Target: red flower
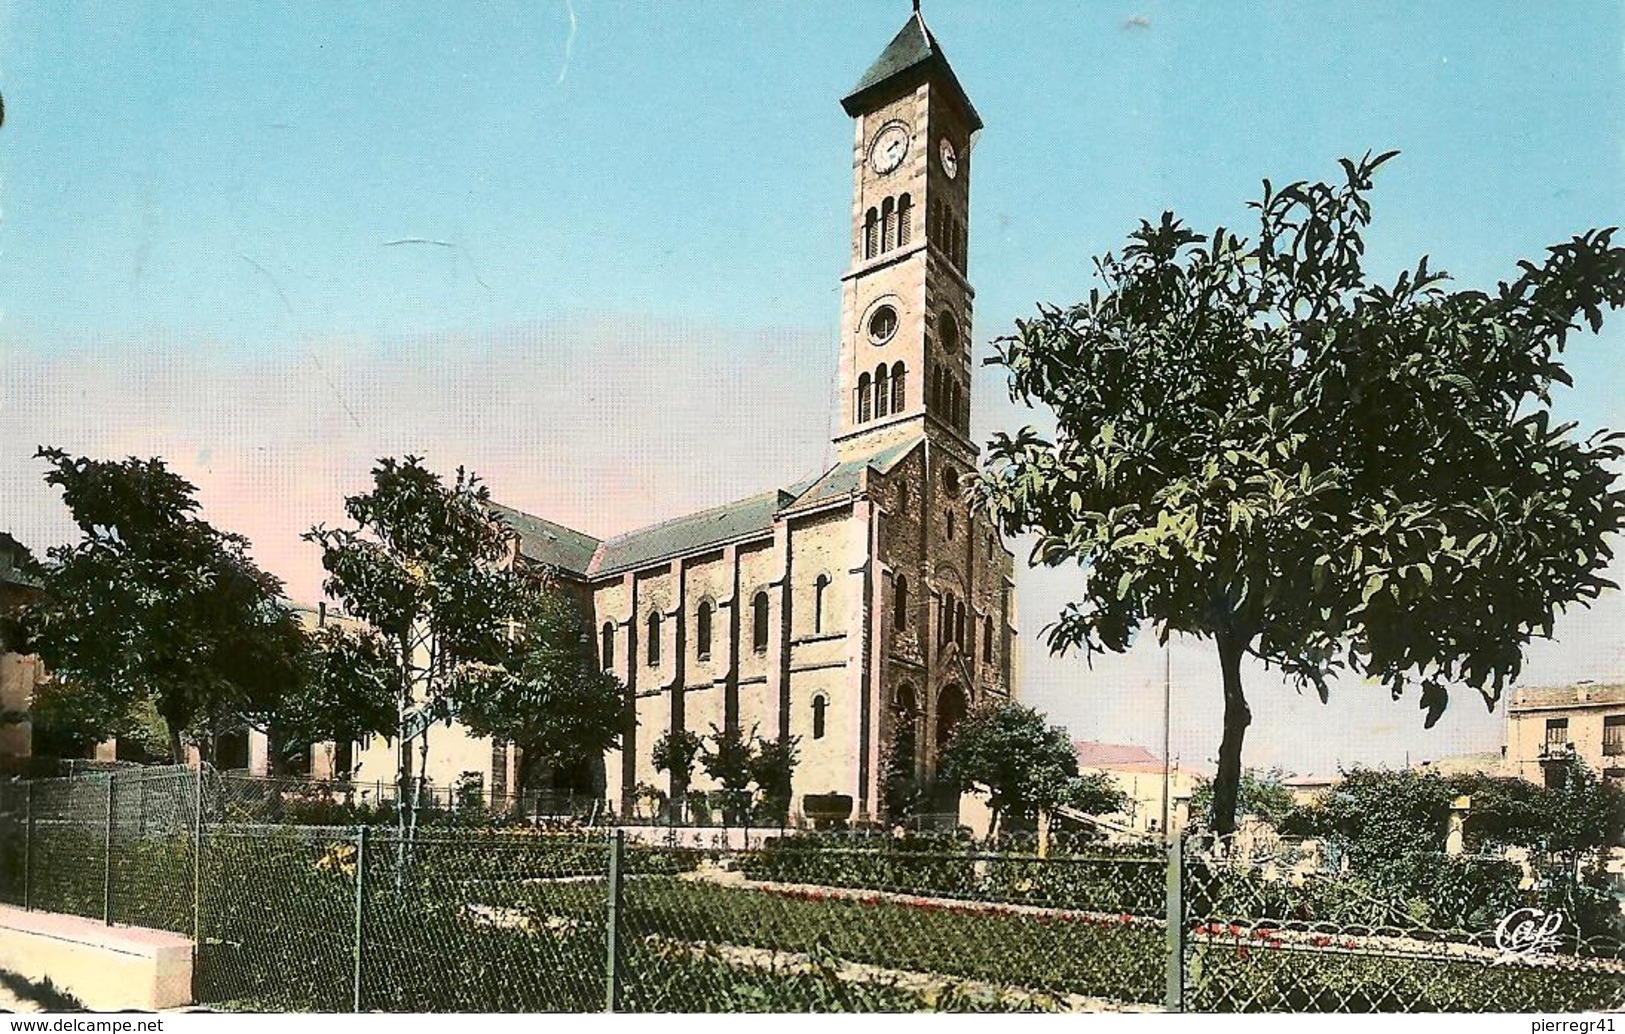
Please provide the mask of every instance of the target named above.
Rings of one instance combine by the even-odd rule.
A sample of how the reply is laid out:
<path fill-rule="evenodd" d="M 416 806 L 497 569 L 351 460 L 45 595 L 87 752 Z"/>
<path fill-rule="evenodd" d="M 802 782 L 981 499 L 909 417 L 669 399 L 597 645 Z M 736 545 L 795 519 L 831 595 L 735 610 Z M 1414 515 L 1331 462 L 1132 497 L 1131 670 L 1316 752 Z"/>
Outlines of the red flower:
<path fill-rule="evenodd" d="M 1119 916 L 1120 923 L 1127 925 L 1133 921 L 1133 917 L 1129 914 L 1125 913 Z"/>
<path fill-rule="evenodd" d="M 1231 924 L 1228 929 L 1229 935 L 1234 938 L 1240 936 L 1242 932 L 1242 928 L 1236 924 Z"/>

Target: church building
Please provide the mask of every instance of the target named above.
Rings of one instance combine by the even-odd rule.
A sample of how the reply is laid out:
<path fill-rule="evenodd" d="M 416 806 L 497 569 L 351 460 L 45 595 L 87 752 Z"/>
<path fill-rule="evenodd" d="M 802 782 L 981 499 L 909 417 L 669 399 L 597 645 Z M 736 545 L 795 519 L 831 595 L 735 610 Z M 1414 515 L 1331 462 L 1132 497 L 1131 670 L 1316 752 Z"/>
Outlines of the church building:
<path fill-rule="evenodd" d="M 605 758 L 603 790 L 608 803 L 626 813 L 643 786 L 674 795 L 683 788 L 655 767 L 651 747 L 666 732 L 734 729 L 766 739 L 796 738 L 792 815 L 808 795 L 847 794 L 858 819 L 887 819 L 887 784 L 931 788 L 941 745 L 969 709 L 987 699 L 1010 697 L 1016 674 L 1013 556 L 987 521 L 969 510 L 963 490 L 979 453 L 969 436 L 973 291 L 966 273 L 972 144 L 982 121 L 917 10 L 841 103 L 853 122 L 851 258 L 843 276 L 839 381 L 843 390 L 834 464 L 817 478 L 603 540 L 534 516 L 503 508 L 527 562 L 551 566 L 592 604 L 600 660 L 626 687 L 627 727 L 622 748 Z M 491 757 L 493 789 L 514 770 L 499 745 Z M 958 795 L 942 793 L 934 810 L 953 811 Z M 688 789 L 712 789 L 701 770 Z"/>

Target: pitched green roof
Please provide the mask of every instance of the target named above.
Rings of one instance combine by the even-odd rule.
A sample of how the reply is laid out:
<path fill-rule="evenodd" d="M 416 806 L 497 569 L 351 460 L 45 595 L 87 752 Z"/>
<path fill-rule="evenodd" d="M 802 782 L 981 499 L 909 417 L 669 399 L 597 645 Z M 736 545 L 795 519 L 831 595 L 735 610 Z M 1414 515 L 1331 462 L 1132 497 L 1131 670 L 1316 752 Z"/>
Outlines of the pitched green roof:
<path fill-rule="evenodd" d="M 917 446 L 921 440 L 918 435 L 834 465 L 818 477 L 693 514 L 683 516 L 602 540 L 506 506 L 491 505 L 520 536 L 520 552 L 528 559 L 554 566 L 579 577 L 595 579 L 647 567 L 659 562 L 770 533 L 778 516 L 844 497 L 861 488 L 863 472 L 870 467 L 885 472 Z"/>
<path fill-rule="evenodd" d="M 771 530 L 775 515 L 797 497 L 796 487 L 764 493 L 708 510 L 666 521 L 607 540 L 593 564 L 591 574 L 596 577 L 642 567 L 659 560 L 678 556 Z"/>
<path fill-rule="evenodd" d="M 941 48 L 917 9 L 897 34 L 842 101 L 843 106 L 849 115 L 856 116 L 894 85 L 906 79 L 924 79 L 934 73 L 940 76 L 955 94 L 965 109 L 972 132 L 981 128 L 982 123 Z"/>
<path fill-rule="evenodd" d="M 585 575 L 601 542 L 596 538 L 544 519 L 493 502 L 490 507 L 520 536 L 520 552 L 528 560 L 557 567 L 572 574 Z"/>

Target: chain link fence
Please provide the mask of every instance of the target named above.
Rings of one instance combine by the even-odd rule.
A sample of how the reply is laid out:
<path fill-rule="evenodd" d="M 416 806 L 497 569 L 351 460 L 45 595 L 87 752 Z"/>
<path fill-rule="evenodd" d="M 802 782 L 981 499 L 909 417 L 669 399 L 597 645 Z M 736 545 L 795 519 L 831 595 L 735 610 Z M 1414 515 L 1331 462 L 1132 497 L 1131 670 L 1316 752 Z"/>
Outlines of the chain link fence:
<path fill-rule="evenodd" d="M 1572 934 L 1508 950 L 1499 910 L 1533 906 L 1472 890 L 1504 884 L 1469 880 L 1426 911 L 1295 857 L 1255 858 L 1222 843 L 1111 850 L 1086 844 L 1048 856 L 987 851 L 951 839 L 793 835 L 747 851 L 633 843 L 620 830 L 534 823 L 491 828 L 427 824 L 404 834 L 376 812 L 373 823 L 288 821 L 288 800 L 354 808 L 341 787 L 279 787 L 271 805 L 264 785 L 179 767 L 0 785 L 0 899 L 10 904 L 186 933 L 196 941 L 195 998 L 216 1008 L 279 1011 L 517 1012 L 522 1011 L 1039 1011 L 1192 1009 L 1201 1011 L 1558 1010 L 1625 1007 L 1625 958 L 1616 939 Z"/>

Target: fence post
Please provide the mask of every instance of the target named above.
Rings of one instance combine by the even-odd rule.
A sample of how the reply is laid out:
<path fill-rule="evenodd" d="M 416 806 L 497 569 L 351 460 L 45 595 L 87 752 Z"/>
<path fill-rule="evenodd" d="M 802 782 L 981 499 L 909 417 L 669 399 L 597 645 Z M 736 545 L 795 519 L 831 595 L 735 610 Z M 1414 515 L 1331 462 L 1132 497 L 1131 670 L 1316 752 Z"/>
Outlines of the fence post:
<path fill-rule="evenodd" d="M 104 838 L 104 876 L 103 913 L 104 925 L 111 926 L 113 921 L 112 906 L 113 835 L 116 772 L 109 771 L 107 784 Z"/>
<path fill-rule="evenodd" d="M 625 835 L 624 830 L 617 828 L 613 832 L 610 842 L 608 864 L 606 934 L 606 1012 L 613 1013 L 619 1011 L 621 978 L 620 969 L 619 934 L 623 876 L 622 871 Z"/>
<path fill-rule="evenodd" d="M 367 880 L 369 828 L 364 825 L 358 828 L 356 839 L 355 867 L 356 871 L 354 929 L 353 938 L 352 1011 L 358 1013 L 363 1012 L 363 995 L 362 988 L 365 940 L 366 936 L 366 884 Z"/>
<path fill-rule="evenodd" d="M 25 813 L 23 875 L 23 906 L 25 911 L 32 909 L 32 863 L 34 832 L 35 828 L 33 802 L 34 795 L 32 782 L 25 783 Z"/>
<path fill-rule="evenodd" d="M 1165 1010 L 1172 1012 L 1183 1012 L 1185 956 L 1185 911 L 1183 899 L 1184 882 L 1183 873 L 1183 834 L 1177 834 L 1168 839 L 1165 894 L 1166 940 L 1166 980 L 1164 1002 Z"/>
<path fill-rule="evenodd" d="M 201 910 L 203 897 L 202 884 L 203 863 L 204 789 L 204 778 L 203 763 L 200 757 L 197 765 L 194 786 L 194 807 L 192 837 L 193 860 L 192 931 L 194 962 L 194 980 L 196 980 L 201 952 L 202 936 Z"/>

